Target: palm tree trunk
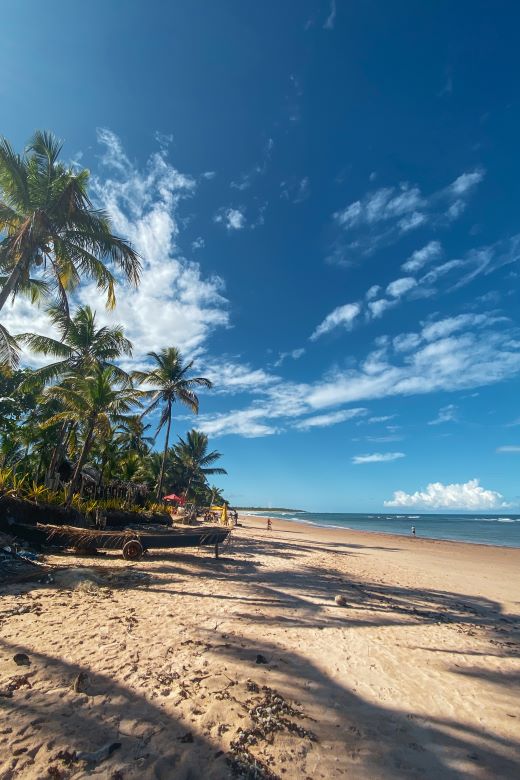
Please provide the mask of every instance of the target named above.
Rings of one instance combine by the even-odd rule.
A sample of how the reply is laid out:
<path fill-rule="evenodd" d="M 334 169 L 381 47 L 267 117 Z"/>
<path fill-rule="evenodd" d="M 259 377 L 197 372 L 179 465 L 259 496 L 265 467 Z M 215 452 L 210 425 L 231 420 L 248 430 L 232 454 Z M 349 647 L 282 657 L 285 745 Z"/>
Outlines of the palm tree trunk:
<path fill-rule="evenodd" d="M 69 423 L 65 420 L 60 431 L 58 440 L 52 452 L 51 459 L 47 472 L 46 484 L 51 482 L 54 476 L 54 473 L 58 464 L 58 459 L 61 454 L 67 430 Z"/>
<path fill-rule="evenodd" d="M 81 451 L 80 456 L 70 483 L 66 502 L 66 506 L 70 507 L 75 488 L 77 484 L 81 470 L 85 462 L 91 446 L 93 437 L 93 434 L 96 422 L 96 418 L 93 418 L 90 423 L 88 428 L 86 437 Z"/>
<path fill-rule="evenodd" d="M 163 454 L 159 479 L 156 496 L 159 501 L 162 493 L 164 476 L 165 464 L 167 453 L 169 441 L 171 421 L 171 404 L 170 402 L 168 412 L 168 421 Z"/>
<path fill-rule="evenodd" d="M 25 266 L 27 265 L 27 261 L 19 260 L 15 266 L 5 284 L 0 291 L 0 310 L 1 310 L 9 297 L 15 290 L 19 281 Z"/>

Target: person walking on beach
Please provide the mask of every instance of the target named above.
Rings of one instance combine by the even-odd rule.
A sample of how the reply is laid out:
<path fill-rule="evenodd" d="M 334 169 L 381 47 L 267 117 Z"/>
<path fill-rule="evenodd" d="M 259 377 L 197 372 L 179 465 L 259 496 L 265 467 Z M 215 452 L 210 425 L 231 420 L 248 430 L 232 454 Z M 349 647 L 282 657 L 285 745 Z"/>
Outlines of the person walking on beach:
<path fill-rule="evenodd" d="M 267 518 L 267 531 L 271 531 L 272 529 L 272 522 L 271 518 Z"/>
<path fill-rule="evenodd" d="M 415 537 L 416 535 L 416 527 L 414 526 L 412 526 L 411 529 L 412 536 Z"/>

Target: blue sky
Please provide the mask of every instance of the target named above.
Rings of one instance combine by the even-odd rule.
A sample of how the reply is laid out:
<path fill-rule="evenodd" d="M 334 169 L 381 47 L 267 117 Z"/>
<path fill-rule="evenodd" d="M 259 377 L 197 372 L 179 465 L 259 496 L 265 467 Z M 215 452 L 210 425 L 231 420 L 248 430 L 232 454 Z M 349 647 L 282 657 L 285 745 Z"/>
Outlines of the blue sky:
<path fill-rule="evenodd" d="M 18 0 L 4 7 L 0 56 L 0 131 L 20 149 L 36 128 L 49 128 L 66 141 L 64 156 L 92 169 L 95 199 L 110 211 L 117 230 L 133 240 L 145 260 L 145 275 L 138 293 L 120 287 L 115 317 L 135 343 L 134 365 L 144 364 L 146 351 L 177 343 L 215 383 L 215 391 L 202 397 L 198 421 L 179 410 L 178 433 L 195 424 L 209 432 L 230 474 L 219 480 L 233 503 L 283 505 L 323 511 L 436 510 L 500 511 L 518 509 L 520 450 L 518 288 L 520 174 L 518 142 L 520 126 L 518 30 L 520 9 L 512 2 L 353 2 L 310 0 L 259 3 L 246 0 L 143 2 L 40 3 Z M 48 330 L 44 313 L 20 302 L 2 318 L 14 330 Z M 96 291 L 87 283 L 77 297 L 97 308 L 101 319 L 110 320 Z"/>

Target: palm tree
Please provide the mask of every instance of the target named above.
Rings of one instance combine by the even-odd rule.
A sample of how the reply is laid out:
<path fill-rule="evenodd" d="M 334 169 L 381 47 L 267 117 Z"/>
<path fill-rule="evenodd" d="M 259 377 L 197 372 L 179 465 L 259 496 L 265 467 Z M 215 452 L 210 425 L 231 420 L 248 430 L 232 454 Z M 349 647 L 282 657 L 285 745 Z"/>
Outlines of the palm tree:
<path fill-rule="evenodd" d="M 160 498 L 163 486 L 165 461 L 167 456 L 171 425 L 172 409 L 174 402 L 181 402 L 197 415 L 199 406 L 199 400 L 193 389 L 197 387 L 212 388 L 212 383 L 209 379 L 202 377 L 190 377 L 189 373 L 193 365 L 193 361 L 185 363 L 180 351 L 174 347 L 164 349 L 159 353 L 153 352 L 147 353 L 157 366 L 148 372 L 134 372 L 134 377 L 141 381 L 156 386 L 153 390 L 146 391 L 146 395 L 151 398 L 151 402 L 142 414 L 149 414 L 161 405 L 161 416 L 156 431 L 156 437 L 166 423 L 167 427 L 160 474 L 157 486 L 156 497 Z"/>
<path fill-rule="evenodd" d="M 143 423 L 141 415 L 128 415 L 120 424 L 116 433 L 116 440 L 121 449 L 127 452 L 134 452 L 140 455 L 147 455 L 153 442 L 152 438 L 145 435 L 150 426 Z"/>
<path fill-rule="evenodd" d="M 78 483 L 82 468 L 85 463 L 92 446 L 95 432 L 103 436 L 111 430 L 110 423 L 119 421 L 138 402 L 140 393 L 131 387 L 116 385 L 117 379 L 112 368 L 97 367 L 90 375 L 74 380 L 66 380 L 60 385 L 48 388 L 45 394 L 58 400 L 63 404 L 63 411 L 57 413 L 46 422 L 48 426 L 60 421 L 67 421 L 83 426 L 83 443 L 70 484 L 67 499 L 69 506 Z"/>
<path fill-rule="evenodd" d="M 41 335 L 28 333 L 20 334 L 17 338 L 29 346 L 32 351 L 46 356 L 51 355 L 59 360 L 32 371 L 22 385 L 22 389 L 40 386 L 64 377 L 84 376 L 96 367 L 111 368 L 115 376 L 123 383 L 130 383 L 130 376 L 112 362 L 123 354 L 131 355 L 132 343 L 126 339 L 120 326 L 97 328 L 95 312 L 88 306 L 79 307 L 71 318 L 58 305 L 51 305 L 47 311 L 60 336 L 60 340 Z M 50 460 L 47 478 L 51 482 L 63 452 L 63 443 L 70 428 L 70 421 L 65 421 L 62 425 Z"/>
<path fill-rule="evenodd" d="M 132 283 L 137 284 L 139 280 L 140 262 L 137 254 L 127 242 L 112 233 L 110 220 L 105 212 L 93 208 L 87 192 L 89 173 L 87 169 L 78 171 L 57 161 L 63 144 L 50 133 L 37 131 L 22 155 L 16 154 L 6 138 L 0 138 L 0 288 L 0 311 L 9 297 L 25 292 L 34 295 L 56 292 L 63 310 L 68 313 L 68 292 L 76 286 L 82 276 L 93 278 L 98 288 L 107 293 L 107 304 L 111 309 L 115 304 L 115 278 L 105 263 L 107 259 Z M 39 279 L 31 280 L 31 271 L 38 269 Z"/>
<path fill-rule="evenodd" d="M 46 356 L 50 355 L 58 360 L 33 371 L 29 376 L 27 382 L 45 384 L 68 375 L 86 374 L 98 366 L 102 368 L 110 367 L 118 378 L 125 383 L 131 381 L 128 375 L 111 361 L 125 355 L 132 355 L 132 344 L 124 335 L 121 326 L 96 328 L 96 315 L 89 306 L 79 307 L 71 318 L 56 304 L 47 309 L 51 322 L 55 325 L 60 336 L 60 341 L 47 336 L 29 333 L 18 334 L 17 339 L 25 343 L 32 351 Z"/>
<path fill-rule="evenodd" d="M 187 478 L 186 495 L 191 485 L 206 485 L 207 475 L 224 474 L 228 474 L 224 468 L 212 466 L 216 461 L 222 457 L 221 453 L 215 450 L 208 453 L 208 436 L 202 432 L 193 429 L 187 433 L 185 440 L 179 436 L 179 440 L 175 447 L 175 454 Z"/>

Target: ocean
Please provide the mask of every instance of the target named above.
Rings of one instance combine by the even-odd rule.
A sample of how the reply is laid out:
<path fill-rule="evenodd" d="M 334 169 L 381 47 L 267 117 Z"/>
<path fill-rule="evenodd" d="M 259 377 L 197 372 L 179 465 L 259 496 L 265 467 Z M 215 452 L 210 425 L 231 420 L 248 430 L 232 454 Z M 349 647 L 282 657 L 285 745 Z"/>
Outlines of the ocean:
<path fill-rule="evenodd" d="M 406 535 L 411 536 L 411 527 L 415 525 L 417 537 L 513 547 L 520 547 L 520 515 L 504 513 L 499 515 L 491 514 L 377 514 L 331 513 L 258 511 L 248 513 L 253 515 L 275 518 L 318 526 Z"/>

